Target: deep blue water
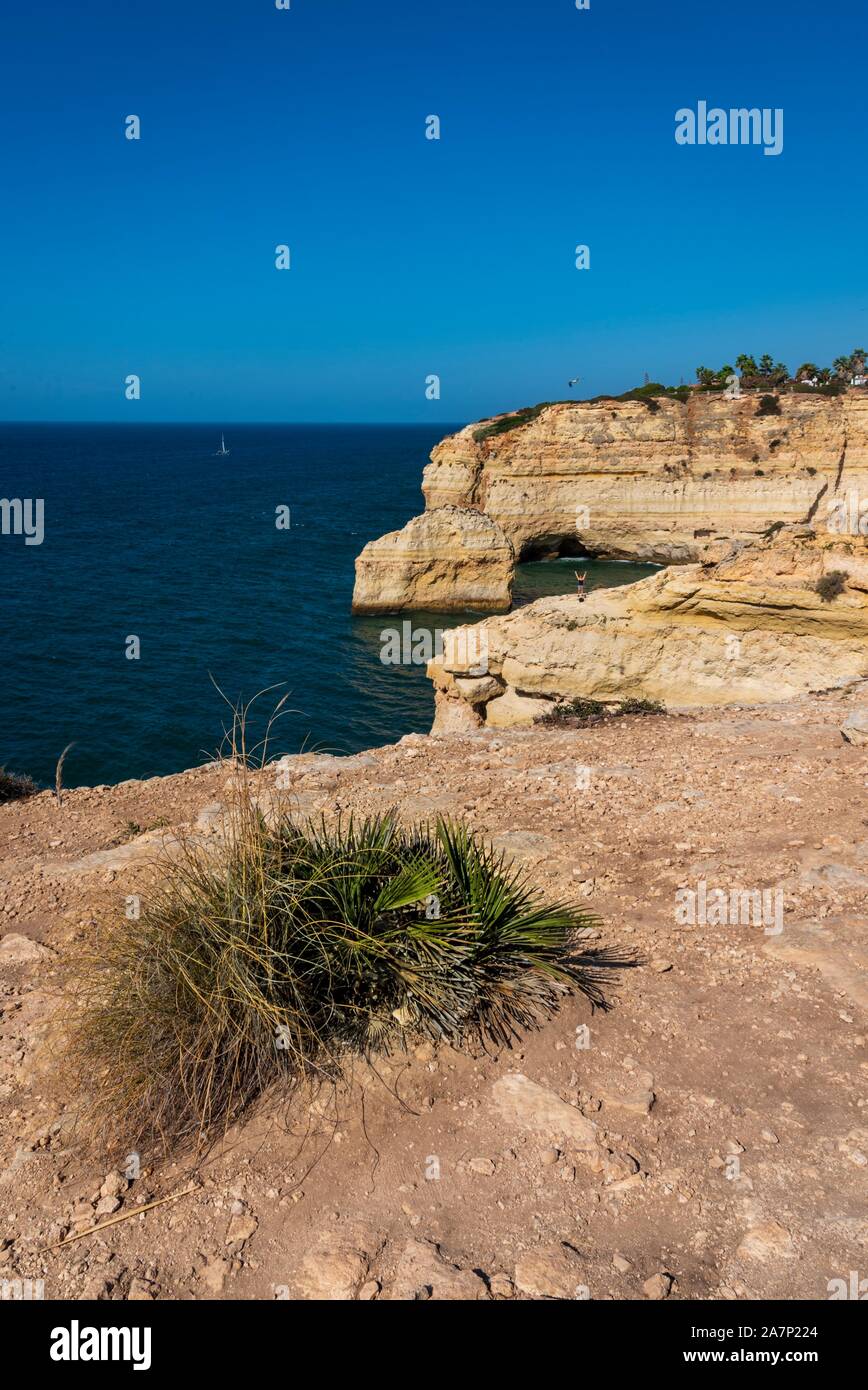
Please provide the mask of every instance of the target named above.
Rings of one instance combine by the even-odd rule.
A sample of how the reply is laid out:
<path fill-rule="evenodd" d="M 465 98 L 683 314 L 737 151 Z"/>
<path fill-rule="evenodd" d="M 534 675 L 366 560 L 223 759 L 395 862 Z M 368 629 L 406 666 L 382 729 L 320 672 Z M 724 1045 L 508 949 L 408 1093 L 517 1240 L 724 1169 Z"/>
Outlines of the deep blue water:
<path fill-rule="evenodd" d="M 274 754 L 313 749 L 347 754 L 430 728 L 434 700 L 423 666 L 386 666 L 380 660 L 380 632 L 406 618 L 432 625 L 432 616 L 354 617 L 350 614 L 354 558 L 367 540 L 400 526 L 423 508 L 420 480 L 430 449 L 445 434 L 444 426 L 234 426 L 226 430 L 229 458 L 215 457 L 221 425 L 0 425 L 0 497 L 45 499 L 44 543 L 27 546 L 21 536 L 0 534 L 0 764 L 50 784 L 61 748 L 74 739 L 63 778 L 71 786 L 170 773 L 198 764 L 217 752 L 228 711 L 210 678 L 234 701 L 279 684 L 259 707 L 269 707 L 288 689 L 288 709 L 271 734 Z M 517 602 L 575 588 L 571 563 L 523 565 L 516 588 Z M 626 583 L 650 571 L 648 567 L 588 563 L 590 584 Z M 291 528 L 278 531 L 274 518 L 279 505 L 291 509 Z M 126 640 L 140 638 L 141 659 L 126 659 Z M 462 621 L 454 614 L 436 620 L 441 628 Z"/>

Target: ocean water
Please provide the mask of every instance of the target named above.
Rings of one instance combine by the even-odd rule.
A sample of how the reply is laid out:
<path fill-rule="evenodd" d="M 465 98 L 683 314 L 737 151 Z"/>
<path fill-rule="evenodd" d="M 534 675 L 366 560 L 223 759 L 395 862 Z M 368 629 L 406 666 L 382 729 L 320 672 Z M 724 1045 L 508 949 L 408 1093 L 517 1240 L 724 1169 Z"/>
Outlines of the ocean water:
<path fill-rule="evenodd" d="M 420 480 L 430 450 L 446 431 L 443 426 L 235 426 L 225 429 L 229 457 L 217 457 L 219 425 L 0 425 L 0 497 L 45 499 L 45 535 L 41 545 L 26 545 L 22 536 L 0 534 L 0 764 L 50 785 L 61 749 L 75 741 L 63 771 L 66 785 L 86 785 L 171 773 L 203 762 L 217 753 L 230 712 L 217 687 L 233 703 L 275 686 L 254 708 L 265 714 L 286 693 L 285 711 L 271 729 L 273 754 L 314 750 L 349 753 L 430 728 L 434 699 L 423 666 L 389 666 L 380 661 L 382 631 L 403 621 L 445 628 L 463 620 L 458 614 L 353 617 L 350 612 L 355 556 L 368 540 L 399 526 L 423 508 Z M 515 592 L 516 602 L 574 589 L 573 565 L 569 560 L 521 566 Z M 650 572 L 650 567 L 586 562 L 590 586 L 629 582 Z M 277 507 L 290 508 L 290 529 L 275 526 Z M 140 657 L 127 659 L 128 638 L 139 638 Z M 250 729 L 262 732 L 254 711 Z"/>

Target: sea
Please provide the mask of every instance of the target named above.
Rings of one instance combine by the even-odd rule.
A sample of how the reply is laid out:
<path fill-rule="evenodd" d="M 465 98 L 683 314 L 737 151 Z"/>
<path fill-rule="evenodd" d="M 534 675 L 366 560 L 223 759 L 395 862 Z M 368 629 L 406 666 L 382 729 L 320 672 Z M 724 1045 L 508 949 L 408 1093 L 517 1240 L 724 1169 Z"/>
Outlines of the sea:
<path fill-rule="evenodd" d="M 236 425 L 0 424 L 0 498 L 43 503 L 44 531 L 40 544 L 27 544 L 10 520 L 0 541 L 0 766 L 52 786 L 58 755 L 73 743 L 64 766 L 64 785 L 94 785 L 172 773 L 209 761 L 219 753 L 235 706 L 251 701 L 247 739 L 255 745 L 270 723 L 268 755 L 316 751 L 349 754 L 431 728 L 434 695 L 423 664 L 384 664 L 384 633 L 405 621 L 432 633 L 482 615 L 407 613 L 392 617 L 351 615 L 354 559 L 367 541 L 400 526 L 424 508 L 419 484 L 431 447 L 454 427 L 402 425 Z M 633 582 L 653 567 L 585 559 L 578 555 L 519 567 L 515 603 L 575 589 L 575 558 L 588 571 L 588 588 Z M 229 454 L 218 455 L 222 428 Z"/>

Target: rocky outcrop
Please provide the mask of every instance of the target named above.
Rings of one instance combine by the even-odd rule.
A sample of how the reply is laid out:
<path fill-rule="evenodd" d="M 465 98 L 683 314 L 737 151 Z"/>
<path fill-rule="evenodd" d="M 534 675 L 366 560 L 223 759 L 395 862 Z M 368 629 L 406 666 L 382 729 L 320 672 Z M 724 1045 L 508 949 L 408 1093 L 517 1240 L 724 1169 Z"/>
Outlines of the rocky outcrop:
<path fill-rule="evenodd" d="M 382 613 L 408 609 L 444 611 L 467 610 L 505 611 L 510 607 L 515 558 L 512 545 L 496 522 L 476 510 L 447 505 L 412 519 L 402 530 L 392 532 L 366 545 L 357 560 L 353 612 Z"/>
<path fill-rule="evenodd" d="M 841 733 L 846 741 L 856 746 L 868 746 L 868 707 L 851 712 L 841 729 Z"/>
<path fill-rule="evenodd" d="M 404 542 L 388 536 L 366 548 L 357 589 L 360 608 L 376 599 L 377 574 L 392 576 L 382 593 L 383 606 L 412 607 L 418 567 L 403 556 L 406 551 L 435 563 L 437 545 L 447 541 L 452 507 L 486 514 L 512 544 L 517 560 L 576 552 L 667 564 L 696 562 L 709 541 L 756 540 L 774 523 L 827 522 L 832 503 L 854 495 L 868 501 L 868 391 L 852 390 L 838 397 L 782 395 L 767 414 L 755 392 L 731 400 L 718 394 L 693 393 L 688 400 L 563 402 L 470 425 L 436 445 L 424 474 L 425 516 Z M 488 606 L 483 588 L 477 588 L 475 555 L 463 564 L 459 545 L 451 561 L 444 554 L 434 590 L 439 607 Z M 500 580 L 498 607 L 503 607 L 504 585 Z"/>
<path fill-rule="evenodd" d="M 660 701 L 672 708 L 780 701 L 811 691 L 847 684 L 868 674 L 868 545 L 863 537 L 829 537 L 795 526 L 755 545 L 733 544 L 721 559 L 711 554 L 704 562 L 666 569 L 634 585 L 595 592 L 582 604 L 573 595 L 544 599 L 503 618 L 491 618 L 474 628 L 475 639 L 461 638 L 461 628 L 442 656 L 428 665 L 437 693 L 436 729 L 453 730 L 485 721 L 499 727 L 532 723 L 560 700 L 581 697 L 605 702 L 637 698 Z M 463 651 L 487 654 L 489 685 L 483 689 L 479 678 L 468 687 L 460 658 Z M 837 572 L 830 596 L 822 597 L 817 582 Z"/>

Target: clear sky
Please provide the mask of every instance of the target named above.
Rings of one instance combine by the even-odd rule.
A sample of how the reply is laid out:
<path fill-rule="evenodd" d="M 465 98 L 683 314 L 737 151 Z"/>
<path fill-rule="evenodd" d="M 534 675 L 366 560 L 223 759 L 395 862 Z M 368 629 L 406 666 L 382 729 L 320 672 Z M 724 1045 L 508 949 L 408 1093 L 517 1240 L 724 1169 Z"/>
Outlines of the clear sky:
<path fill-rule="evenodd" d="M 592 0 L 587 11 L 566 0 L 293 0 L 287 12 L 270 0 L 33 0 L 5 7 L 0 32 L 0 276 L 0 419 L 159 420 L 459 421 L 569 394 L 567 380 L 582 377 L 575 396 L 623 390 L 650 376 L 670 383 L 746 352 L 824 363 L 868 340 L 865 64 L 868 51 L 868 8 L 864 1 L 738 0 L 711 7 L 679 0 Z M 776 158 L 753 146 L 678 146 L 674 112 L 702 100 L 711 106 L 784 108 L 784 149 Z M 141 376 L 142 400 L 124 400 L 124 378 Z M 291 247 L 291 270 L 274 269 L 278 243 Z M 574 247 L 590 246 L 590 270 L 576 270 Z M 125 139 L 125 117 L 141 119 L 141 140 Z M 428 115 L 441 118 L 440 141 L 424 138 Z M 430 373 L 441 378 L 440 401 L 424 396 Z"/>

